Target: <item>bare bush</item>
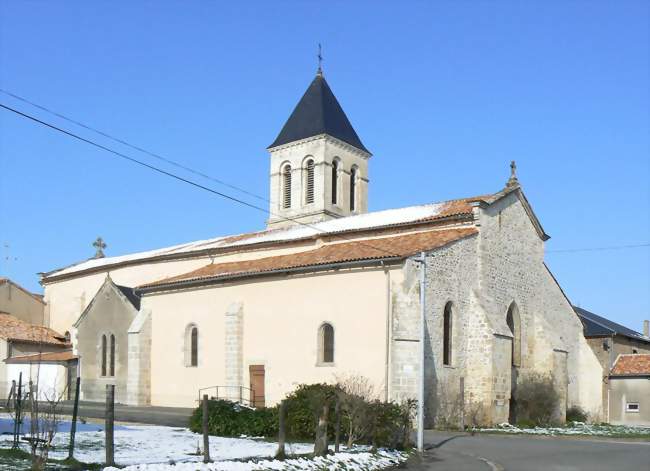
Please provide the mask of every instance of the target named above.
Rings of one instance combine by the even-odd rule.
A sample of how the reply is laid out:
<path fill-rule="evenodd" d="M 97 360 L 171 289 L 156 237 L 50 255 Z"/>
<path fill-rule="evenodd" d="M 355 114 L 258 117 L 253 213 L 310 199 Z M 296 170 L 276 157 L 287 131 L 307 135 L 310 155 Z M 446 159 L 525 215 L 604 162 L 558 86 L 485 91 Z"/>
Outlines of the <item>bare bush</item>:
<path fill-rule="evenodd" d="M 360 375 L 346 375 L 337 378 L 337 383 L 341 413 L 348 428 L 348 439 L 347 446 L 350 447 L 361 439 L 369 434 L 374 422 L 374 416 L 371 403 L 376 397 L 375 389 L 369 379 Z"/>
<path fill-rule="evenodd" d="M 554 386 L 553 381 L 550 375 L 544 375 L 537 373 L 530 373 L 523 376 L 516 386 L 516 412 L 518 422 L 529 422 L 535 425 L 547 425 L 551 423 L 553 417 L 559 406 L 560 398 Z"/>

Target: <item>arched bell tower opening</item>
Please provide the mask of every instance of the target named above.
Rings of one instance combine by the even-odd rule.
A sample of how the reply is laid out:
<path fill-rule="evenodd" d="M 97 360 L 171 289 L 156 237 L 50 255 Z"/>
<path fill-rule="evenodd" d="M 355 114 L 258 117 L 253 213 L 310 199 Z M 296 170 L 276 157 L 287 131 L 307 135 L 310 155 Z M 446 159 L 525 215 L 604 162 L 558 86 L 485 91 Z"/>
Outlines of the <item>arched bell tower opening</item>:
<path fill-rule="evenodd" d="M 270 216 L 268 222 L 269 227 L 293 226 L 296 222 L 313 223 L 367 212 L 368 186 L 368 162 L 371 155 L 359 138 L 319 69 L 318 73 L 285 124 L 278 136 L 268 149 L 271 157 L 270 182 Z"/>

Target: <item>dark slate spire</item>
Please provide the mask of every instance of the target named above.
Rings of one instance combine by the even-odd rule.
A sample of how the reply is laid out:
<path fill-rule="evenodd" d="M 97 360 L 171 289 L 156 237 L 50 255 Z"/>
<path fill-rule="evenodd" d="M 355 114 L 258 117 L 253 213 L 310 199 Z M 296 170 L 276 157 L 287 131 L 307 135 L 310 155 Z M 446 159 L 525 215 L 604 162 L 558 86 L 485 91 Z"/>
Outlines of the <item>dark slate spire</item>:
<path fill-rule="evenodd" d="M 364 146 L 359 138 L 319 69 L 318 73 L 301 99 L 275 140 L 269 147 L 270 148 L 321 134 L 327 134 L 366 152 L 370 153 Z"/>

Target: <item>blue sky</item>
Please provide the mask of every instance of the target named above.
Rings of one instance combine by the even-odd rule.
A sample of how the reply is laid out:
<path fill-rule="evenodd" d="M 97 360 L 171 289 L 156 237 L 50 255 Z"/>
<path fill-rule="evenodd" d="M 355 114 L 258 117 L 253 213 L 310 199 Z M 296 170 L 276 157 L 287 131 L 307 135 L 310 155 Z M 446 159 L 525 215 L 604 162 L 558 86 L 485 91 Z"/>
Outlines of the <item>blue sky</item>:
<path fill-rule="evenodd" d="M 640 244 L 650 242 L 649 4 L 645 1 L 307 2 L 84 2 L 8 1 L 0 3 L 0 86 L 68 116 L 266 197 L 269 171 L 266 150 L 315 74 L 317 42 L 323 44 L 325 76 L 366 146 L 374 153 L 371 163 L 370 210 L 376 210 L 498 191 L 507 180 L 510 160 L 516 159 L 523 188 L 551 238 L 546 261 L 573 302 L 636 328 L 650 315 L 650 248 L 552 253 L 556 250 Z M 107 242 L 110 256 L 226 234 L 261 229 L 264 215 L 155 174 L 0 110 L 0 273 L 34 290 L 40 290 L 37 274 L 93 256 L 92 241 L 100 234 Z M 3 95 L 0 101 L 131 154 L 135 153 Z"/>

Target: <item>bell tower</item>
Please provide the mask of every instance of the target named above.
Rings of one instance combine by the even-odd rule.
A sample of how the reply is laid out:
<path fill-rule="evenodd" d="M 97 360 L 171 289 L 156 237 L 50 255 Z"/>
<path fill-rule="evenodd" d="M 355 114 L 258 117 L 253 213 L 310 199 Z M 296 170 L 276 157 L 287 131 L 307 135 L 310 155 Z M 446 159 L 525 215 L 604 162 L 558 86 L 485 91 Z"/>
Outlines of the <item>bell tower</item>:
<path fill-rule="evenodd" d="M 298 222 L 313 223 L 367 212 L 368 174 L 368 161 L 372 154 L 365 148 L 330 88 L 319 67 L 318 72 L 275 140 L 268 148 L 270 155 L 270 216 L 267 223 L 268 227 L 282 227 L 294 225 Z"/>

